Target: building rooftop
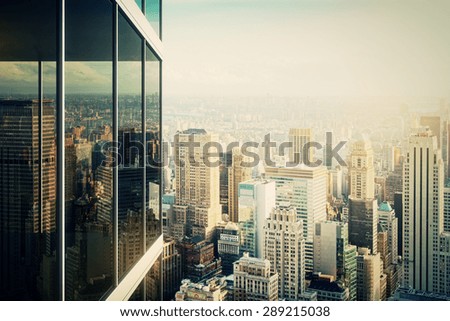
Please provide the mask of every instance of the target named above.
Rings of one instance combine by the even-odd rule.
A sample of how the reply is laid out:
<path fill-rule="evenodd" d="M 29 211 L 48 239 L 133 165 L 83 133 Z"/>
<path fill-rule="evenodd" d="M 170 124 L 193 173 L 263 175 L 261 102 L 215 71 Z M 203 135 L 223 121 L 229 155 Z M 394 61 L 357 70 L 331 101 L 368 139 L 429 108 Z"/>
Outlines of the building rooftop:
<path fill-rule="evenodd" d="M 392 211 L 392 209 L 391 205 L 387 202 L 384 202 L 380 204 L 379 209 L 381 211 L 388 212 Z"/>

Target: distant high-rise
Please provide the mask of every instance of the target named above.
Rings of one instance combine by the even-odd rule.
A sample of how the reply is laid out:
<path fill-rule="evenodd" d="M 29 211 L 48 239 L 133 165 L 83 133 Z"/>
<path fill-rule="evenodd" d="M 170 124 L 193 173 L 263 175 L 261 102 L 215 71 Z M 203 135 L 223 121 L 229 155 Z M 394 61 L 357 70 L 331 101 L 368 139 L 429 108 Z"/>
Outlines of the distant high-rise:
<path fill-rule="evenodd" d="M 348 300 L 356 300 L 356 255 L 357 251 L 356 246 L 348 244 L 348 224 L 346 223 L 331 221 L 317 222 L 315 226 L 314 243 L 314 272 L 319 272 L 324 274 L 333 276 L 334 279 L 340 281 L 344 287 L 348 288 Z"/>
<path fill-rule="evenodd" d="M 403 200 L 404 264 L 404 279 L 405 285 L 418 290 L 438 293 L 446 291 L 440 287 L 439 276 L 440 267 L 439 265 L 440 235 L 443 231 L 444 191 L 444 172 L 443 163 L 438 145 L 438 139 L 429 129 L 421 128 L 411 135 L 404 165 L 403 176 L 404 181 L 403 188 Z"/>
<path fill-rule="evenodd" d="M 238 260 L 239 260 L 241 251 L 241 238 L 239 226 L 233 222 L 228 222 L 221 232 L 217 242 L 218 254 L 222 261 L 222 274 L 227 275 L 233 274 L 233 263 Z"/>
<path fill-rule="evenodd" d="M 380 225 L 386 230 L 388 239 L 387 238 L 389 255 L 390 257 L 389 264 L 396 264 L 398 260 L 398 220 L 395 215 L 395 212 L 392 208 L 388 202 L 383 202 L 378 209 L 378 216 Z"/>
<path fill-rule="evenodd" d="M 262 179 L 255 179 L 250 181 L 239 183 L 239 211 L 240 215 L 239 220 L 239 226 L 241 230 L 241 243 L 242 245 L 241 252 L 246 251 L 253 257 L 263 258 L 264 236 L 264 232 L 263 230 L 266 219 L 270 217 L 270 213 L 275 206 L 275 182 Z"/>
<path fill-rule="evenodd" d="M 312 141 L 312 128 L 291 128 L 289 131 L 289 142 L 292 143 L 292 147 L 290 148 L 289 157 L 289 161 L 296 164 L 300 164 L 304 163 L 306 156 L 309 161 L 313 161 L 313 149 L 308 147 L 307 151 L 307 155 L 304 155 L 304 149 L 306 150 L 305 146 Z"/>
<path fill-rule="evenodd" d="M 373 150 L 369 141 L 365 140 L 360 140 L 353 143 L 349 161 L 350 187 L 349 193 L 352 198 L 357 199 L 374 199 L 374 168 L 373 164 L 374 160 Z"/>
<path fill-rule="evenodd" d="M 277 207 L 272 212 L 270 218 L 266 219 L 264 230 L 265 234 L 264 258 L 271 262 L 271 269 L 272 273 L 278 273 L 279 280 L 278 284 L 279 286 L 278 291 L 280 299 L 290 300 L 294 301 L 299 299 L 299 296 L 303 294 L 305 290 L 305 241 L 303 237 L 303 231 L 302 222 L 296 220 L 296 213 L 294 208 L 283 208 Z"/>
<path fill-rule="evenodd" d="M 309 167 L 303 164 L 292 168 L 267 167 L 265 177 L 276 182 L 276 206 L 291 206 L 296 209 L 297 219 L 303 223 L 303 235 L 305 239 L 305 268 L 307 273 L 313 271 L 313 246 L 314 228 L 316 223 L 326 220 L 327 184 L 327 171 L 325 167 Z"/>
<path fill-rule="evenodd" d="M 357 265 L 357 301 L 379 301 L 382 297 L 382 293 L 380 281 L 382 276 L 382 262 L 380 257 L 380 253 L 375 254 L 371 254 L 367 248 L 358 248 Z"/>
<path fill-rule="evenodd" d="M 374 191 L 374 174 L 373 159 L 374 161 L 373 151 L 370 142 L 366 140 L 356 141 L 353 145 L 349 160 L 349 183 L 350 187 L 349 206 L 349 239 L 350 243 L 359 247 L 368 247 L 373 253 L 377 253 L 377 227 L 378 221 L 377 210 L 378 206 Z"/>
<path fill-rule="evenodd" d="M 420 125 L 424 127 L 428 127 L 431 132 L 432 136 L 436 136 L 437 142 L 437 149 L 441 149 L 442 144 L 441 131 L 441 120 L 439 116 L 421 116 L 420 119 Z"/>
<path fill-rule="evenodd" d="M 176 203 L 174 206 L 176 221 L 174 229 L 178 230 L 179 234 L 184 234 L 190 236 L 194 236 L 198 235 L 207 240 L 212 240 L 217 222 L 221 220 L 221 211 L 219 191 L 220 187 L 219 167 L 207 163 L 208 161 L 213 163 L 219 160 L 212 157 L 206 158 L 203 154 L 205 144 L 212 142 L 217 141 L 216 135 L 211 134 L 202 129 L 190 129 L 182 132 L 178 132 L 175 136 L 174 149 L 175 162 L 177 163 L 175 175 L 176 183 Z M 184 235 L 175 235 L 179 237 Z"/>
<path fill-rule="evenodd" d="M 444 188 L 443 196 L 444 200 L 443 219 L 443 230 L 446 232 L 450 232 L 450 184 L 447 183 Z"/>
<path fill-rule="evenodd" d="M 228 213 L 230 221 L 239 222 L 239 214 L 238 197 L 239 183 L 247 181 L 252 178 L 252 168 L 244 165 L 248 161 L 248 157 L 245 157 L 241 152 L 239 148 L 234 148 L 232 151 L 232 159 L 231 166 L 228 170 Z"/>
<path fill-rule="evenodd" d="M 175 240 L 165 238 L 164 242 L 162 262 L 163 290 L 163 300 L 172 300 L 176 292 L 178 291 L 182 277 L 182 267 L 181 256 L 178 252 L 176 248 L 176 244 Z"/>
<path fill-rule="evenodd" d="M 234 263 L 234 300 L 239 301 L 278 301 L 278 274 L 271 272 L 271 261 L 250 257 L 246 251 L 241 259 Z"/>

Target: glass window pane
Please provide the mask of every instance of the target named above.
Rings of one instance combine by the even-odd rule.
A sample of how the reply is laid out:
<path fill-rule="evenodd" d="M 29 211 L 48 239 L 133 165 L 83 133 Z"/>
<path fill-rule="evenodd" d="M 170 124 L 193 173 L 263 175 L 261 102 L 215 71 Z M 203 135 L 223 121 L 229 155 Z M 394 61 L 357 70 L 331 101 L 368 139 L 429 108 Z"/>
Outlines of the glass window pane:
<path fill-rule="evenodd" d="M 145 9 L 145 14 L 148 20 L 153 28 L 157 34 L 161 37 L 160 26 L 160 13 L 161 11 L 160 0 L 146 0 L 145 3 L 146 8 Z"/>
<path fill-rule="evenodd" d="M 147 212 L 150 217 L 146 220 L 149 224 L 147 238 L 147 248 L 149 248 L 161 233 L 160 191 L 161 177 L 161 152 L 160 129 L 160 62 L 151 50 L 147 46 L 146 51 L 146 123 L 147 159 L 146 166 L 147 188 L 147 194 L 146 198 L 147 204 Z"/>
<path fill-rule="evenodd" d="M 143 145 L 142 122 L 142 71 L 142 40 L 121 13 L 119 17 L 119 50 L 118 73 L 119 105 L 119 149 L 121 156 L 121 161 L 118 171 L 119 179 L 118 183 L 119 187 L 118 213 L 119 217 L 119 278 L 123 277 L 144 254 L 144 230 L 145 214 L 142 210 L 144 169 L 143 168 Z"/>
<path fill-rule="evenodd" d="M 112 6 L 110 1 L 99 0 L 94 7 L 91 1 L 67 0 L 66 5 L 66 50 L 65 77 L 66 92 L 65 101 L 66 106 L 65 123 L 65 162 L 66 258 L 66 287 L 65 292 L 67 300 L 99 300 L 112 286 L 113 272 L 112 195 L 113 189 L 111 155 L 108 150 L 112 141 L 112 21 Z"/>

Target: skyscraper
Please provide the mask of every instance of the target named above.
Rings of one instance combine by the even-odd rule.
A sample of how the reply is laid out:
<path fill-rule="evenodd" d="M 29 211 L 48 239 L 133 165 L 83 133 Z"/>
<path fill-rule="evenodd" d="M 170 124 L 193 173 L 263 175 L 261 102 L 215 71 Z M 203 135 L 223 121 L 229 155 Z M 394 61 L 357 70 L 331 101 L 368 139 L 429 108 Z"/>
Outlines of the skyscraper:
<path fill-rule="evenodd" d="M 366 248 L 358 248 L 357 265 L 357 301 L 377 301 L 381 300 L 382 296 L 381 284 L 380 282 L 382 274 L 382 262 L 380 257 L 380 253 L 374 254 L 370 254 L 370 251 Z"/>
<path fill-rule="evenodd" d="M 219 235 L 217 242 L 218 254 L 222 261 L 222 274 L 227 275 L 233 274 L 233 263 L 238 260 L 239 260 L 241 252 L 241 235 L 239 227 L 236 223 L 232 222 L 228 222 Z"/>
<path fill-rule="evenodd" d="M 405 285 L 418 290 L 438 293 L 446 290 L 440 288 L 439 275 L 439 251 L 440 235 L 443 231 L 444 191 L 444 173 L 443 163 L 436 136 L 429 130 L 425 128 L 420 128 L 410 136 L 403 173 L 403 199 L 404 263 L 404 279 Z"/>
<path fill-rule="evenodd" d="M 319 272 L 324 274 L 333 276 L 334 279 L 341 282 L 341 286 L 348 289 L 348 300 L 356 300 L 356 255 L 357 251 L 356 246 L 348 244 L 348 223 L 329 221 L 315 223 L 314 244 L 314 272 Z"/>
<path fill-rule="evenodd" d="M 234 222 L 239 222 L 239 214 L 238 197 L 239 183 L 247 181 L 252 178 L 252 168 L 244 165 L 248 161 L 248 157 L 245 157 L 241 152 L 239 148 L 234 148 L 232 151 L 232 159 L 231 166 L 228 170 L 228 211 L 229 219 Z"/>
<path fill-rule="evenodd" d="M 297 221 L 295 209 L 291 208 L 282 208 L 278 207 L 273 209 L 270 218 L 266 219 L 264 230 L 265 234 L 264 258 L 271 262 L 271 269 L 272 273 L 278 273 L 279 280 L 278 285 L 278 297 L 282 299 L 294 301 L 298 300 L 305 290 L 305 241 L 303 237 L 303 229 L 301 221 Z"/>
<path fill-rule="evenodd" d="M 175 228 L 179 231 L 178 233 L 190 236 L 194 236 L 198 235 L 209 241 L 213 238 L 217 222 L 221 221 L 220 190 L 220 184 L 219 167 L 207 163 L 207 161 L 214 162 L 218 162 L 218 158 L 210 157 L 206 159 L 203 153 L 205 144 L 217 141 L 216 135 L 208 133 L 202 129 L 190 129 L 182 132 L 178 132 L 175 136 L 174 148 L 175 162 L 177 163 L 175 175 L 176 183 L 176 203 L 174 210 L 176 219 Z"/>
<path fill-rule="evenodd" d="M 274 167 L 267 167 L 265 177 L 276 182 L 276 206 L 293 206 L 296 210 L 296 219 L 303 222 L 303 236 L 305 239 L 305 268 L 307 273 L 313 271 L 313 242 L 315 223 L 326 220 L 327 184 L 327 171 L 325 167 L 310 167 L 302 164 L 297 167 L 290 168 Z"/>
<path fill-rule="evenodd" d="M 250 181 L 239 183 L 239 211 L 240 215 L 239 220 L 239 226 L 241 230 L 241 243 L 242 245 L 241 252 L 245 251 L 248 252 L 251 257 L 263 258 L 264 238 L 264 229 L 265 220 L 270 217 L 270 213 L 275 206 L 275 182 L 261 179 L 255 179 Z"/>
<path fill-rule="evenodd" d="M 374 191 L 374 182 L 373 151 L 370 142 L 366 140 L 360 140 L 353 143 L 351 153 L 349 159 L 349 183 L 350 187 L 349 196 L 349 239 L 350 243 L 359 247 L 368 247 L 373 253 L 377 253 L 377 227 L 378 221 L 377 210 L 378 206 Z"/>
<path fill-rule="evenodd" d="M 160 161 L 160 100 L 162 48 L 160 37 L 160 0 L 137 1 L 95 0 L 32 0 L 2 2 L 0 13 L 1 28 L 0 71 L 2 78 L 0 85 L 0 182 L 0 248 L 0 298 L 12 300 L 118 300 L 160 298 L 157 287 L 152 287 L 161 279 L 158 267 L 162 246 L 159 205 L 151 202 L 147 182 L 155 183 L 159 190 L 161 179 Z M 142 228 L 133 242 L 139 250 L 128 270 L 119 269 L 119 239 L 124 240 L 118 226 L 125 221 L 128 209 L 140 214 Z M 134 127 L 139 151 L 132 162 L 134 175 L 127 177 L 134 202 L 118 191 L 123 177 L 119 177 L 119 166 L 129 165 L 121 162 L 123 150 L 118 149 L 119 131 Z M 148 241 L 146 224 L 150 216 L 155 232 Z M 119 219 L 119 207 L 124 209 Z"/>
<path fill-rule="evenodd" d="M 305 163 L 304 160 L 307 159 L 312 162 L 313 158 L 313 149 L 309 149 L 307 145 L 309 143 L 312 141 L 312 128 L 291 128 L 289 131 L 289 142 L 293 144 L 289 152 L 289 161 L 296 164 L 300 164 Z M 308 151 L 306 155 L 304 155 L 304 151 Z"/>

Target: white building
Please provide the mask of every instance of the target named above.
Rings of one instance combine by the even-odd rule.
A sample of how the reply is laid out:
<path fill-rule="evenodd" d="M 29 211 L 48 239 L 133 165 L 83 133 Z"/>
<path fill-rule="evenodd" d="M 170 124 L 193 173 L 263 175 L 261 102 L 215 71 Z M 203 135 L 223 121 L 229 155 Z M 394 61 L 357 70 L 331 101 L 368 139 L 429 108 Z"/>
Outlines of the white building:
<path fill-rule="evenodd" d="M 264 238 L 264 232 L 263 230 L 266 219 L 270 217 L 270 213 L 275 206 L 275 182 L 262 179 L 253 179 L 239 184 L 239 192 L 238 196 L 239 210 L 239 226 L 241 230 L 242 250 L 250 253 L 250 256 L 261 258 L 263 257 Z"/>
<path fill-rule="evenodd" d="M 281 299 L 297 301 L 305 290 L 305 241 L 303 237 L 303 229 L 301 221 L 297 221 L 295 209 L 291 208 L 283 208 L 277 207 L 272 212 L 270 218 L 266 219 L 264 230 L 265 234 L 264 258 L 271 262 L 271 272 L 278 273 L 279 279 L 279 298 Z"/>
<path fill-rule="evenodd" d="M 276 182 L 276 206 L 293 206 L 296 210 L 296 216 L 298 221 L 302 221 L 303 227 L 303 235 L 305 239 L 305 264 L 306 272 L 313 272 L 313 239 L 315 223 L 327 220 L 326 219 L 327 189 L 327 169 L 324 167 L 310 167 L 303 164 L 293 168 L 271 167 L 267 167 L 265 177 Z"/>

